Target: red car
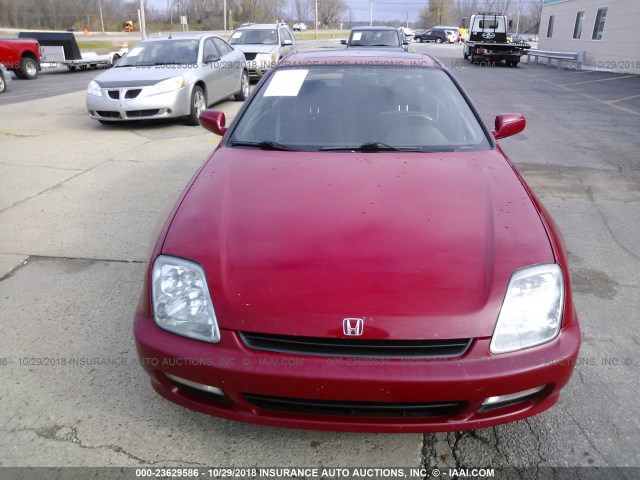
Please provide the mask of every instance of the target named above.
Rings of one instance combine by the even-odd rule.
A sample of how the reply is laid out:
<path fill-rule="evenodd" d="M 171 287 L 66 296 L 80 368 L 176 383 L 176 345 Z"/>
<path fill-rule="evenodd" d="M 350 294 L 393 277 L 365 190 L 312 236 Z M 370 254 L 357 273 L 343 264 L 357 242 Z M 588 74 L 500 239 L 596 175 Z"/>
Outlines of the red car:
<path fill-rule="evenodd" d="M 526 120 L 519 114 L 498 115 L 493 132 L 485 125 L 458 83 L 439 61 L 419 54 L 348 50 L 295 54 L 266 75 L 227 130 L 223 112 L 203 111 L 200 124 L 224 138 L 187 187 L 166 222 L 153 251 L 135 321 L 136 348 L 154 389 L 167 399 L 197 411 L 224 418 L 260 424 L 311 429 L 378 432 L 426 432 L 474 429 L 522 419 L 551 408 L 571 376 L 580 345 L 580 330 L 572 299 L 566 253 L 558 229 L 495 141 L 524 130 Z"/>

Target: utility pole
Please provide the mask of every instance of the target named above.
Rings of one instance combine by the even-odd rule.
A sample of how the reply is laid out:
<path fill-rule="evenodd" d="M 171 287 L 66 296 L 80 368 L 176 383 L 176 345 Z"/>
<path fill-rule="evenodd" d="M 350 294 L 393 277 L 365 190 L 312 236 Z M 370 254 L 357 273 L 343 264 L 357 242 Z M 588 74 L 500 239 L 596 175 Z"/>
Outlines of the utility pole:
<path fill-rule="evenodd" d="M 406 27 L 408 30 L 409 26 L 409 23 L 408 18 L 409 14 L 408 9 L 408 5 L 404 6 L 406 7 Z"/>
<path fill-rule="evenodd" d="M 227 29 L 227 0 L 224 0 L 223 5 L 223 30 L 226 31 Z"/>
<path fill-rule="evenodd" d="M 370 26 L 373 26 L 373 0 L 371 0 L 370 7 Z"/>
<path fill-rule="evenodd" d="M 517 18 L 516 29 L 515 33 L 518 34 L 519 24 L 520 16 L 522 8 L 522 4 L 523 2 L 521 0 L 519 7 L 518 14 Z"/>
<path fill-rule="evenodd" d="M 318 0 L 315 0 L 315 38 L 317 41 L 318 37 Z"/>
<path fill-rule="evenodd" d="M 101 23 L 102 33 L 105 33 L 105 30 L 103 16 L 103 12 L 101 6 L 101 0 L 98 0 L 99 11 Z"/>
<path fill-rule="evenodd" d="M 144 0 L 140 0 L 140 28 L 141 32 L 142 40 L 145 40 L 147 38 L 146 33 L 146 24 L 145 15 L 144 4 Z"/>

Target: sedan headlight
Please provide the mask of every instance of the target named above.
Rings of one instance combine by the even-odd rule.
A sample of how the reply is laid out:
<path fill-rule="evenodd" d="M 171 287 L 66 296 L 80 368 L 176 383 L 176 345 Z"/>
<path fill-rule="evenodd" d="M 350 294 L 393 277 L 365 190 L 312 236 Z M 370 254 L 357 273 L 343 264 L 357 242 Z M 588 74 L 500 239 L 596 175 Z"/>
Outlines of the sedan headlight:
<path fill-rule="evenodd" d="M 561 326 L 564 303 L 564 282 L 561 268 L 556 264 L 547 264 L 522 269 L 515 272 L 510 280 L 490 346 L 491 353 L 498 354 L 520 350 L 545 343 L 553 339 L 558 335 Z"/>
<path fill-rule="evenodd" d="M 145 96 L 158 94 L 165 93 L 177 90 L 185 86 L 184 77 L 180 76 L 179 77 L 175 77 L 164 80 L 154 85 L 144 88 L 143 93 Z"/>
<path fill-rule="evenodd" d="M 102 96 L 102 93 L 100 85 L 94 80 L 92 80 L 89 84 L 87 89 L 87 93 L 88 95 L 97 96 Z"/>
<path fill-rule="evenodd" d="M 159 256 L 155 261 L 152 272 L 152 296 L 154 319 L 158 326 L 176 334 L 208 342 L 215 343 L 220 342 L 220 336 L 214 310 L 203 269 L 196 263 L 178 258 L 166 256 Z"/>

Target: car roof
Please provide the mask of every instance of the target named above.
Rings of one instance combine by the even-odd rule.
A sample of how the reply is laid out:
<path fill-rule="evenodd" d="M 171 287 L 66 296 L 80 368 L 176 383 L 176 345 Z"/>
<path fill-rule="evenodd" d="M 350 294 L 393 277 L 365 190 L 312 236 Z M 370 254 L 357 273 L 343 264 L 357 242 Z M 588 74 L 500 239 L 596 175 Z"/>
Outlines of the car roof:
<path fill-rule="evenodd" d="M 393 31 L 397 31 L 398 27 L 380 26 L 365 26 L 361 27 L 355 27 L 350 30 L 353 31 L 387 31 L 391 30 Z"/>
<path fill-rule="evenodd" d="M 218 35 L 210 33 L 173 33 L 167 36 L 148 38 L 143 41 L 146 42 L 152 42 L 172 40 L 199 40 L 205 37 L 213 36 L 215 37 L 219 37 Z"/>
<path fill-rule="evenodd" d="M 284 24 L 251 24 L 249 25 L 245 25 L 238 28 L 237 30 L 254 29 L 275 29 L 287 26 Z"/>
<path fill-rule="evenodd" d="M 372 48 L 370 49 L 354 49 L 323 51 L 315 51 L 299 53 L 295 53 L 282 60 L 279 65 L 288 66 L 323 65 L 382 65 L 417 66 L 431 68 L 445 68 L 441 62 L 430 56 L 419 53 L 409 52 L 402 52 Z"/>

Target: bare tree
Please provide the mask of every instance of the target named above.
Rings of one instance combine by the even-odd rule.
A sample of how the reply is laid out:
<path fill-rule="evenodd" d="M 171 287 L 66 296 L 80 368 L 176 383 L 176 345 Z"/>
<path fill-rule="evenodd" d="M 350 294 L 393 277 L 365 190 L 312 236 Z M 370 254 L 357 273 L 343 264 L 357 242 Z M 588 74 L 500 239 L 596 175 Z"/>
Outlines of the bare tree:
<path fill-rule="evenodd" d="M 318 20 L 320 25 L 329 26 L 337 26 L 340 22 L 345 12 L 347 12 L 347 6 L 344 0 L 318 0 Z"/>

